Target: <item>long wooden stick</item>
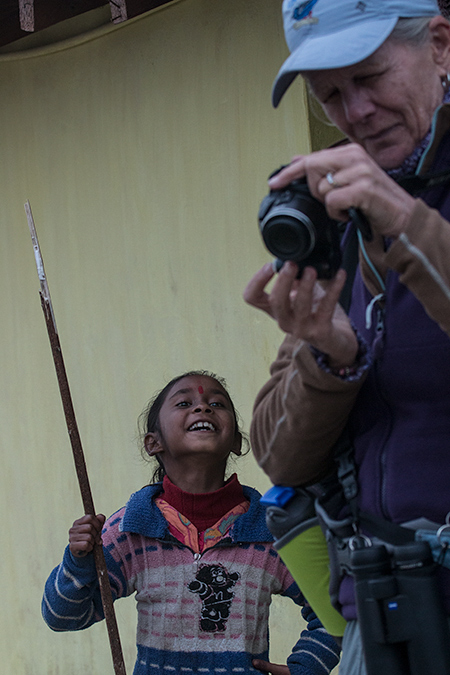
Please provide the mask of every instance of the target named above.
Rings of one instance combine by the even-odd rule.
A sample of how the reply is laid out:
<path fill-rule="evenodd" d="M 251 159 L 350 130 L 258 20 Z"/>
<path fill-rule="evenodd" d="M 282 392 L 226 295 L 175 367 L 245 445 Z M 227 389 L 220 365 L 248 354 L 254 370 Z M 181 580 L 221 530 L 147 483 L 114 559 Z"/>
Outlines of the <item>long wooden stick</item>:
<path fill-rule="evenodd" d="M 72 447 L 74 461 L 83 503 L 85 514 L 96 515 L 80 437 L 77 424 L 61 348 L 42 257 L 30 205 L 28 201 L 24 204 L 33 245 L 40 284 L 40 293 L 41 303 L 45 318 L 64 411 L 68 431 Z M 101 544 L 95 544 L 94 549 L 94 556 L 101 595 L 112 655 L 114 670 L 116 675 L 126 675 L 125 666 L 114 609 L 106 564 Z"/>

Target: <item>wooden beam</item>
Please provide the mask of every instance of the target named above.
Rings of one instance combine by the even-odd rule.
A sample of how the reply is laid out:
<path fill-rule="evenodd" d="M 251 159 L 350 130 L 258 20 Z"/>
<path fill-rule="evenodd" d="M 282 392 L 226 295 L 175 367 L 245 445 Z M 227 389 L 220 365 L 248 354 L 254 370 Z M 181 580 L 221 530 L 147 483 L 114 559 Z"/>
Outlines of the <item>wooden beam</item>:
<path fill-rule="evenodd" d="M 129 19 L 166 4 L 172 0 L 0 0 L 0 47 L 7 45 L 28 35 L 32 32 L 37 32 L 61 22 L 92 10 L 110 5 L 112 20 L 116 23 Z"/>
<path fill-rule="evenodd" d="M 19 0 L 19 13 L 20 27 L 23 31 L 30 32 L 34 32 L 35 28 L 34 15 L 34 0 Z"/>
<path fill-rule="evenodd" d="M 172 0 L 109 0 L 111 9 L 111 15 L 113 23 L 118 23 L 134 17 L 161 6 L 167 4 Z"/>
<path fill-rule="evenodd" d="M 127 20 L 128 16 L 127 13 L 126 0 L 110 0 L 109 5 L 110 3 L 111 15 L 111 19 L 113 23 L 119 23 Z"/>

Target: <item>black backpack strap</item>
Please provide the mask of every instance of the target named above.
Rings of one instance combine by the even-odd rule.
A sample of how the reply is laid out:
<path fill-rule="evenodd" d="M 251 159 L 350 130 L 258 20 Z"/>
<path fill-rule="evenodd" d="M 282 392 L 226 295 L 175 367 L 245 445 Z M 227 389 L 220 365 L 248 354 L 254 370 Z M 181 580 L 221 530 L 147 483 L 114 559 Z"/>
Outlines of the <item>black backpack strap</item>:
<path fill-rule="evenodd" d="M 406 527 L 403 527 L 392 522 L 364 512 L 359 512 L 359 521 L 370 534 L 387 543 L 396 546 L 409 543 L 415 540 L 415 531 Z"/>
<path fill-rule="evenodd" d="M 357 471 L 354 456 L 354 449 L 347 425 L 334 447 L 334 459 L 337 465 L 337 478 L 342 489 L 344 498 L 350 509 L 354 525 L 355 532 L 357 530 L 359 522 L 359 508 L 357 502 L 358 491 L 357 476 Z"/>
<path fill-rule="evenodd" d="M 349 431 L 346 427 L 335 446 L 334 458 L 337 464 L 337 477 L 352 518 L 354 531 L 358 532 L 360 525 L 373 536 L 392 545 L 400 545 L 414 541 L 415 534 L 413 530 L 398 525 L 381 517 L 360 511 L 357 501 L 358 492 L 357 475 L 357 470 L 354 457 L 354 450 Z"/>

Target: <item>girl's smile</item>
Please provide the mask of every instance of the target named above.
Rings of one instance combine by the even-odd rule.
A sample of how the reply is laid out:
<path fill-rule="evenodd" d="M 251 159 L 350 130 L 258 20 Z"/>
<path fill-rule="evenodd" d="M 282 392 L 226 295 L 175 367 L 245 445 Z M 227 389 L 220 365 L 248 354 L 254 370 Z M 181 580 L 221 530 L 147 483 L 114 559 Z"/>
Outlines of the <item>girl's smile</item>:
<path fill-rule="evenodd" d="M 225 389 L 213 378 L 201 375 L 191 375 L 178 380 L 168 392 L 159 412 L 159 431 L 146 434 L 146 451 L 151 455 L 158 455 L 168 476 L 174 481 L 175 476 L 184 475 L 193 471 L 197 472 L 207 467 L 221 475 L 222 483 L 224 469 L 228 456 L 232 453 L 237 455 L 241 454 L 241 435 L 238 429 L 233 405 Z"/>
<path fill-rule="evenodd" d="M 211 422 L 205 421 L 198 421 L 200 422 L 196 422 L 189 427 L 188 431 L 209 431 L 216 432 L 216 427 Z"/>

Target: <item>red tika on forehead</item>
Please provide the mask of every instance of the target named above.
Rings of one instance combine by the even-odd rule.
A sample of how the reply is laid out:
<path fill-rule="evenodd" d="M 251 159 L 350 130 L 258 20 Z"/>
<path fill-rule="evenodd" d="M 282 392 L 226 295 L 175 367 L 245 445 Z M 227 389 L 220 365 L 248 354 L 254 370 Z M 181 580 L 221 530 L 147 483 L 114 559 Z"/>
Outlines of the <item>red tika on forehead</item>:
<path fill-rule="evenodd" d="M 202 386 L 200 385 L 198 388 L 198 392 L 201 394 L 205 393 L 204 392 L 204 390 Z"/>

